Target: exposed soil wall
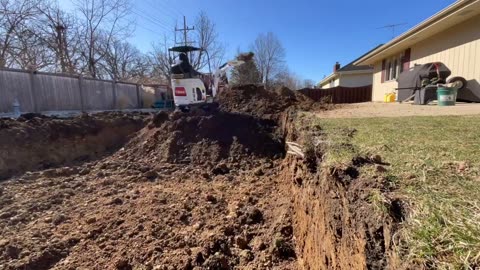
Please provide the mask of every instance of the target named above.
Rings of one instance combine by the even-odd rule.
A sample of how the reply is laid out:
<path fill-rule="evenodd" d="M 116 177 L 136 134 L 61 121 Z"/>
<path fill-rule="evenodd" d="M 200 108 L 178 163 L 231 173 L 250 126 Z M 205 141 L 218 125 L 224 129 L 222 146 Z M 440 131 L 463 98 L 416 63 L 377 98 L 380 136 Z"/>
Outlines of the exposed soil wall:
<path fill-rule="evenodd" d="M 68 119 L 58 119 L 32 114 L 23 116 L 17 120 L 5 119 L 0 119 L 0 180 L 30 170 L 44 169 L 61 165 L 67 165 L 73 162 L 87 160 L 99 157 L 118 148 L 128 140 L 130 135 L 143 127 L 146 115 L 137 114 L 109 113 L 92 115 L 85 115 Z"/>
<path fill-rule="evenodd" d="M 396 224 L 394 213 L 389 213 L 390 206 L 385 205 L 386 213 L 374 207 L 369 201 L 369 197 L 373 189 L 385 190 L 385 180 L 380 176 L 374 179 L 361 176 L 354 165 L 344 167 L 332 168 L 323 167 L 318 157 L 322 156 L 318 149 L 308 149 L 310 143 L 304 131 L 295 131 L 293 123 L 294 114 L 284 115 L 284 128 L 287 134 L 287 141 L 295 141 L 305 145 L 305 160 L 292 155 L 287 156 L 283 163 L 283 170 L 281 174 L 284 180 L 290 183 L 293 203 L 293 222 L 299 269 L 398 269 L 393 249 L 392 235 Z"/>

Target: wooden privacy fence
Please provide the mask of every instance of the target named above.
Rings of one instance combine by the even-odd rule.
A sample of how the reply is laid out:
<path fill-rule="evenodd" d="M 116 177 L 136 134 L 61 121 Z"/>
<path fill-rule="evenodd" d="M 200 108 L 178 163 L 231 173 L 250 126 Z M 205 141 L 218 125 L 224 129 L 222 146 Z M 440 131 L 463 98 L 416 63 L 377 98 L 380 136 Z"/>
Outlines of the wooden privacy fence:
<path fill-rule="evenodd" d="M 0 113 L 8 113 L 13 111 L 13 104 L 16 99 L 19 103 L 21 112 L 28 112 L 56 111 L 71 110 L 79 110 L 83 111 L 96 110 L 105 110 L 128 109 L 142 108 L 144 104 L 142 95 L 146 94 L 141 85 L 131 83 L 119 82 L 87 78 L 80 76 L 71 75 L 29 71 L 13 69 L 0 69 Z"/>
<path fill-rule="evenodd" d="M 369 86 L 359 87 L 352 87 L 354 88 L 340 86 L 332 88 L 326 89 L 303 89 L 298 91 L 304 94 L 316 101 L 325 100 L 331 102 L 335 104 L 346 103 L 353 103 L 368 102 L 372 100 L 372 87 L 370 84 Z"/>

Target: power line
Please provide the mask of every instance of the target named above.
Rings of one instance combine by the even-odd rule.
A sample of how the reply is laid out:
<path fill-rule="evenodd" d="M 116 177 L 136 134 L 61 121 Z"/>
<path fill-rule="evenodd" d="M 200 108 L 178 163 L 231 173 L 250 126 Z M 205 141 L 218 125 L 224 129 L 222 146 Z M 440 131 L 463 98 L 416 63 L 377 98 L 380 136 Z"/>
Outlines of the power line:
<path fill-rule="evenodd" d="M 181 17 L 184 16 L 183 12 L 179 11 L 172 3 L 168 3 L 160 1 L 155 2 L 155 3 L 161 6 L 166 10 L 169 10 L 175 12 L 173 13 L 177 13 L 177 15 Z M 167 1 L 169 0 L 165 0 Z"/>
<path fill-rule="evenodd" d="M 156 21 L 149 16 L 145 14 L 141 14 L 133 10 L 132 11 L 133 13 L 140 17 L 149 21 L 155 25 L 156 26 L 161 28 L 165 31 L 168 31 L 166 32 L 172 31 L 172 29 L 168 29 L 168 27 L 162 24 L 157 21 Z"/>
<path fill-rule="evenodd" d="M 142 25 L 138 25 L 139 27 L 143 29 L 151 32 L 158 35 L 163 35 L 166 33 L 161 33 L 151 29 Z"/>
<path fill-rule="evenodd" d="M 172 29 L 175 27 L 175 23 L 174 25 L 173 21 L 169 22 L 161 20 L 158 16 L 152 16 L 148 11 L 141 9 L 137 7 L 135 9 L 143 15 L 141 16 L 147 16 L 152 20 L 156 21 L 159 24 L 165 27 Z"/>
<path fill-rule="evenodd" d="M 164 17 L 168 17 L 173 20 L 171 21 L 176 21 L 176 17 L 178 17 L 179 16 L 172 13 L 173 10 L 170 10 L 170 12 L 165 8 L 159 8 L 154 2 L 150 1 L 147 0 L 146 2 L 147 4 L 158 12 L 166 16 Z M 159 4 L 161 3 L 156 3 Z M 184 15 L 179 15 L 182 16 Z"/>
<path fill-rule="evenodd" d="M 172 27 L 166 23 L 160 20 L 154 16 L 151 15 L 147 12 L 143 10 L 138 8 L 134 8 L 136 11 L 136 13 L 138 16 L 145 17 L 155 22 L 155 23 L 167 28 L 174 28 Z"/>

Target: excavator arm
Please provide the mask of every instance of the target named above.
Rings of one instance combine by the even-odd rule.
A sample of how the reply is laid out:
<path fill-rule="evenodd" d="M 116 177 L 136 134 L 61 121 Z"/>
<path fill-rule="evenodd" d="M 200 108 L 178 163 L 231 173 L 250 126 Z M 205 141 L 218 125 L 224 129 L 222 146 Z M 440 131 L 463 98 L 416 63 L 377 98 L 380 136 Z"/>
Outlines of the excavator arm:
<path fill-rule="evenodd" d="M 212 94 L 214 98 L 217 94 L 219 85 L 222 79 L 227 73 L 229 71 L 233 68 L 241 65 L 245 63 L 245 61 L 239 60 L 233 60 L 224 64 L 218 68 L 215 72 L 214 76 L 214 80 L 212 90 Z"/>

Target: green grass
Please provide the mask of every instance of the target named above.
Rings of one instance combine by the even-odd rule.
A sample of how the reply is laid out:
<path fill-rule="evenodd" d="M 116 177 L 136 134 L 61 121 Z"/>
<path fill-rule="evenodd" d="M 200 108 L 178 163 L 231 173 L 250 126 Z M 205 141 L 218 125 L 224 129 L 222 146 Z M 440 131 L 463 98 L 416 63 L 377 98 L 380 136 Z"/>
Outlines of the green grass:
<path fill-rule="evenodd" d="M 356 119 L 325 119 L 315 118 L 314 122 L 302 121 L 314 125 L 320 135 L 315 138 L 327 146 L 324 161 L 328 165 L 349 163 L 354 156 L 361 155 L 369 156 L 375 154 L 380 155 L 384 161 L 390 163 L 386 177 L 396 188 L 395 194 L 405 198 L 409 206 L 409 216 L 398 233 L 402 253 L 409 260 L 416 263 L 422 263 L 434 269 L 472 269 L 480 263 L 480 116 L 443 116 L 437 117 L 370 118 Z M 383 199 L 381 194 L 373 193 L 369 199 L 378 206 Z M 366 166 L 361 173 L 373 173 L 371 166 Z M 305 114 L 306 118 L 313 119 L 313 115 Z"/>

